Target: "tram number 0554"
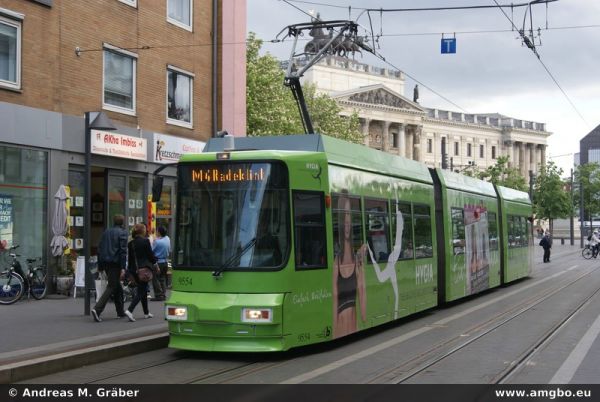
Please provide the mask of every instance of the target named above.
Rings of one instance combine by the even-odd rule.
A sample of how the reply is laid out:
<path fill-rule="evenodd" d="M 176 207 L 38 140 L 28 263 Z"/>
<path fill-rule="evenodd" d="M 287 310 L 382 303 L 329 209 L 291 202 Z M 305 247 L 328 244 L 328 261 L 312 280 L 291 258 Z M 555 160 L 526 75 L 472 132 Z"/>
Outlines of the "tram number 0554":
<path fill-rule="evenodd" d="M 298 342 L 306 342 L 310 341 L 310 333 L 302 333 L 298 335 Z"/>
<path fill-rule="evenodd" d="M 182 286 L 191 286 L 192 284 L 192 279 L 191 277 L 181 276 L 179 277 L 178 278 L 178 284 Z"/>

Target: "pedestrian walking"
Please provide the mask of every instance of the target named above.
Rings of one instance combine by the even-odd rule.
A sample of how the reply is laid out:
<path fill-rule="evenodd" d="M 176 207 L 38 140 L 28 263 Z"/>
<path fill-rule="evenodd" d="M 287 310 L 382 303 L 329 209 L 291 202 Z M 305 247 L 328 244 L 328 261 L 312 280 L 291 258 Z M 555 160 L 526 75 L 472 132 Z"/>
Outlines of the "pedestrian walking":
<path fill-rule="evenodd" d="M 146 226 L 143 224 L 136 224 L 132 232 L 133 238 L 128 245 L 128 271 L 131 278 L 135 278 L 137 285 L 137 291 L 127 310 L 125 310 L 125 314 L 131 322 L 135 321 L 133 314 L 134 309 L 141 300 L 143 310 L 144 318 L 151 318 L 154 316 L 149 312 L 148 305 L 147 290 L 148 282 L 152 280 L 151 278 L 144 278 L 139 271 L 146 268 L 153 272 L 153 267 L 156 262 L 156 258 L 153 254 L 149 239 L 146 236 Z"/>
<path fill-rule="evenodd" d="M 170 239 L 167 234 L 166 228 L 163 225 L 157 228 L 157 236 L 152 246 L 153 253 L 157 259 L 159 270 L 155 277 L 159 285 L 154 287 L 155 297 L 153 300 L 164 301 L 166 297 L 168 264 L 168 260 L 171 250 L 171 246 Z"/>
<path fill-rule="evenodd" d="M 552 240 L 551 233 L 547 230 L 545 234 L 541 240 L 540 239 L 539 245 L 543 247 L 544 251 L 543 260 L 544 263 L 549 263 L 550 261 L 550 257 L 552 244 Z"/>
<path fill-rule="evenodd" d="M 124 220 L 124 215 L 115 215 L 113 218 L 113 227 L 106 230 L 102 235 L 98 249 L 98 270 L 107 272 L 108 280 L 107 287 L 91 311 L 94 321 L 99 322 L 103 321 L 100 317 L 110 296 L 112 295 L 118 317 L 124 317 L 123 293 L 120 281 L 122 276 L 125 272 L 127 257 L 127 231 L 123 228 Z"/>

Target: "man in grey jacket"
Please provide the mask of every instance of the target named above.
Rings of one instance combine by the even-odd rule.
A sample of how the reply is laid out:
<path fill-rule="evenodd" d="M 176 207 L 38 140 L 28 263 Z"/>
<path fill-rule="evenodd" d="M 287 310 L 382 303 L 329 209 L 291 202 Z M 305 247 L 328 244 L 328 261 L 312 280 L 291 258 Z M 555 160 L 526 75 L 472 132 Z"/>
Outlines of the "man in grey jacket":
<path fill-rule="evenodd" d="M 123 227 L 124 219 L 124 215 L 115 215 L 113 219 L 114 227 L 107 229 L 103 234 L 98 249 L 98 269 L 106 271 L 108 278 L 108 283 L 105 290 L 98 300 L 95 306 L 91 311 L 94 321 L 99 322 L 103 321 L 100 317 L 110 296 L 112 295 L 118 317 L 125 317 L 123 298 L 123 292 L 120 281 L 122 273 L 125 271 L 127 258 L 127 233 Z"/>

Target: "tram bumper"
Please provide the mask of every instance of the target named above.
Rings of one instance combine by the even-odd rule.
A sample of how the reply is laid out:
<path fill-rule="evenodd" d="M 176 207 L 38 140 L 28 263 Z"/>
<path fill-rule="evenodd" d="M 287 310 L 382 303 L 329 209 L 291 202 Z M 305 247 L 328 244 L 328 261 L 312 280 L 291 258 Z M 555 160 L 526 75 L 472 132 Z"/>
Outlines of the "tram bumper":
<path fill-rule="evenodd" d="M 197 293 L 173 291 L 165 307 L 165 315 L 168 325 L 170 338 L 169 347 L 186 350 L 236 352 L 244 351 L 253 352 L 278 351 L 286 349 L 283 333 L 283 308 L 284 294 Z"/>

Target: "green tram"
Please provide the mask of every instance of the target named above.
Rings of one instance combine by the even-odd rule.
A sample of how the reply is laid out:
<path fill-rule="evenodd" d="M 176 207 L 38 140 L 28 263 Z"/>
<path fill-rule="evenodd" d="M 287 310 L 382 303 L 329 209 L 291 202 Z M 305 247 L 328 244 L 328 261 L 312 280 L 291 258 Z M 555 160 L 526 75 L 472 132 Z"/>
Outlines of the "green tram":
<path fill-rule="evenodd" d="M 427 168 L 424 164 L 322 135 L 236 138 L 235 150 L 224 150 L 225 139 L 211 139 L 202 154 L 183 155 L 178 165 L 177 212 L 171 295 L 165 306 L 172 348 L 201 351 L 261 352 L 276 351 L 335 339 L 498 286 L 528 276 L 532 265 L 531 206 L 527 194 L 447 171 Z"/>

